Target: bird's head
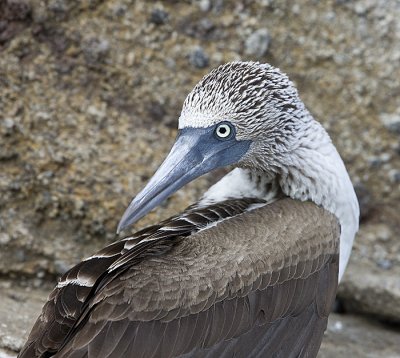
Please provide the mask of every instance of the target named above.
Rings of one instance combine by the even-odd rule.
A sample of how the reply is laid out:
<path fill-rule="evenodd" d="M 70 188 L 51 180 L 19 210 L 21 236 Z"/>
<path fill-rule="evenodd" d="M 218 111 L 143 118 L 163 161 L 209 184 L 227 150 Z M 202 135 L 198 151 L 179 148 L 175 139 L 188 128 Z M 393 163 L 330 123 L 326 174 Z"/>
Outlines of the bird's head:
<path fill-rule="evenodd" d="M 180 188 L 194 179 L 217 168 L 232 165 L 264 170 L 275 167 L 274 160 L 291 151 L 306 111 L 302 102 L 298 97 L 297 91 L 286 75 L 270 65 L 251 62 L 233 62 L 221 66 L 213 70 L 200 81 L 189 94 L 184 103 L 179 121 L 179 132 L 175 143 L 166 159 L 143 190 L 134 198 L 125 212 L 118 226 L 118 232 L 139 219 Z"/>

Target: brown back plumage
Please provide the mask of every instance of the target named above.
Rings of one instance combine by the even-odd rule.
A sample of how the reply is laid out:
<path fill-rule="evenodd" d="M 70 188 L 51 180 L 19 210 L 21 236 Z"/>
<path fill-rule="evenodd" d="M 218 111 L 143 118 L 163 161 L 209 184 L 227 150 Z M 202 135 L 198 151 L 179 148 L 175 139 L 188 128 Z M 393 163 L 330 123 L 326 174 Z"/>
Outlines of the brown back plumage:
<path fill-rule="evenodd" d="M 84 261 L 65 274 L 59 287 L 53 291 L 34 327 L 20 357 L 165 357 L 316 357 L 337 287 L 339 240 L 339 226 L 334 216 L 313 204 L 284 199 L 248 212 L 248 207 L 260 200 L 236 199 L 199 209 L 191 208 L 181 215 L 137 233 L 133 238 L 110 245 L 89 260 Z M 205 227 L 217 222 L 215 226 Z"/>

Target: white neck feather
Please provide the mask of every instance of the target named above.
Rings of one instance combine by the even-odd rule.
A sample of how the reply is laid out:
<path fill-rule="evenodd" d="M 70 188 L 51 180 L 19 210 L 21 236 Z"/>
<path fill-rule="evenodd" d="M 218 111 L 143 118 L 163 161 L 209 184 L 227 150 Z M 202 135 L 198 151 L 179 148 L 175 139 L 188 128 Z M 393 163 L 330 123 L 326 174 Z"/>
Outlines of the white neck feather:
<path fill-rule="evenodd" d="M 355 235 L 358 230 L 359 214 L 359 208 L 357 199 L 347 171 L 341 158 L 326 132 L 318 122 L 312 121 L 311 125 L 302 135 L 297 148 L 287 155 L 280 159 L 279 172 L 272 175 L 265 172 L 261 175 L 257 172 L 252 174 L 249 169 L 236 168 L 208 190 L 200 201 L 199 205 L 206 205 L 212 202 L 218 202 L 229 198 L 256 197 L 265 199 L 268 203 L 274 201 L 281 191 L 291 198 L 303 201 L 310 200 L 334 214 L 338 219 L 341 227 L 340 248 L 339 280 L 341 279 L 349 259 Z"/>
<path fill-rule="evenodd" d="M 249 169 L 235 168 L 214 185 L 209 188 L 198 203 L 199 206 L 205 206 L 214 203 L 220 202 L 228 199 L 243 198 L 259 198 L 264 200 L 268 203 L 272 203 L 276 199 L 280 192 L 279 183 L 273 178 L 268 176 L 264 173 L 252 173 Z"/>
<path fill-rule="evenodd" d="M 352 184 L 344 164 L 329 136 L 318 122 L 313 121 L 302 136 L 300 147 L 296 149 L 281 167 L 280 178 L 279 182 L 283 192 L 289 197 L 300 200 L 310 200 L 334 214 L 338 219 L 341 227 L 339 273 L 339 280 L 341 280 L 349 259 L 355 235 L 358 230 L 359 222 L 359 207 L 357 198 Z"/>

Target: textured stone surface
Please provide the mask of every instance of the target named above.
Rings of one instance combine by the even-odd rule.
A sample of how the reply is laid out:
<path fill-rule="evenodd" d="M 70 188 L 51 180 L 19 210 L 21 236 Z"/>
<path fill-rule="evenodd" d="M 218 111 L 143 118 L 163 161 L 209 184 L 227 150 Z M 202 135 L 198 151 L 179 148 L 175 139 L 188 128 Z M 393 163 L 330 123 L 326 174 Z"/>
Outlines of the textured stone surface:
<path fill-rule="evenodd" d="M 355 316 L 331 314 L 329 319 L 328 328 L 325 334 L 319 354 L 317 358 L 334 358 L 341 357 L 364 358 L 400 358 L 400 331 L 394 327 L 388 326 L 378 322 Z"/>
<path fill-rule="evenodd" d="M 398 283 L 400 260 L 400 187 L 398 178 L 400 169 L 400 144 L 398 129 L 400 82 L 400 9 L 397 0 L 315 1 L 239 0 L 182 2 L 167 0 L 158 2 L 122 0 L 48 0 L 5 0 L 0 5 L 0 277 L 18 280 L 25 278 L 36 287 L 47 284 L 79 260 L 113 240 L 117 223 L 130 199 L 145 183 L 161 162 L 173 141 L 181 105 L 188 91 L 210 69 L 225 62 L 239 59 L 266 61 L 281 68 L 296 82 L 303 100 L 314 115 L 329 131 L 348 168 L 362 201 L 363 215 L 349 270 L 339 294 L 346 309 L 398 321 Z M 196 199 L 224 171 L 218 171 L 189 185 L 140 222 L 138 228 L 179 211 Z M 272 41 L 260 52 L 246 52 L 246 42 L 262 30 Z"/>
<path fill-rule="evenodd" d="M 6 354 L 13 356 L 21 349 L 26 339 L 29 332 L 29 328 L 32 327 L 49 293 L 42 289 L 37 289 L 29 287 L 16 287 L 11 282 L 3 281 L 0 285 L 1 294 L 0 317 L 1 315 L 0 332 L 0 358 L 8 356 Z"/>
<path fill-rule="evenodd" d="M 355 263 L 349 267 L 342 285 L 339 291 L 339 295 L 344 303 L 344 307 L 346 311 L 369 314 L 374 315 L 388 321 L 392 321 L 398 324 L 400 323 L 400 268 L 392 266 L 391 261 L 377 261 L 382 264 L 370 268 L 369 263 Z"/>

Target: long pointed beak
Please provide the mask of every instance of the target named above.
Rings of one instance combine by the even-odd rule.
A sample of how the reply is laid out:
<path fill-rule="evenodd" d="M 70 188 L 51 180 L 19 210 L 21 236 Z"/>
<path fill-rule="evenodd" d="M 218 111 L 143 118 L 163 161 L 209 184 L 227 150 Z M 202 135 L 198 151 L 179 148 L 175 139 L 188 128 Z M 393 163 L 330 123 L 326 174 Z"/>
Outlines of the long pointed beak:
<path fill-rule="evenodd" d="M 138 220 L 183 186 L 198 177 L 216 168 L 232 164 L 238 161 L 247 151 L 250 145 L 250 141 L 238 141 L 234 139 L 223 141 L 216 139 L 213 134 L 214 130 L 214 126 L 206 128 L 186 128 L 180 131 L 176 141 L 167 157 L 142 191 L 133 199 L 123 215 L 118 225 L 117 234 Z"/>

